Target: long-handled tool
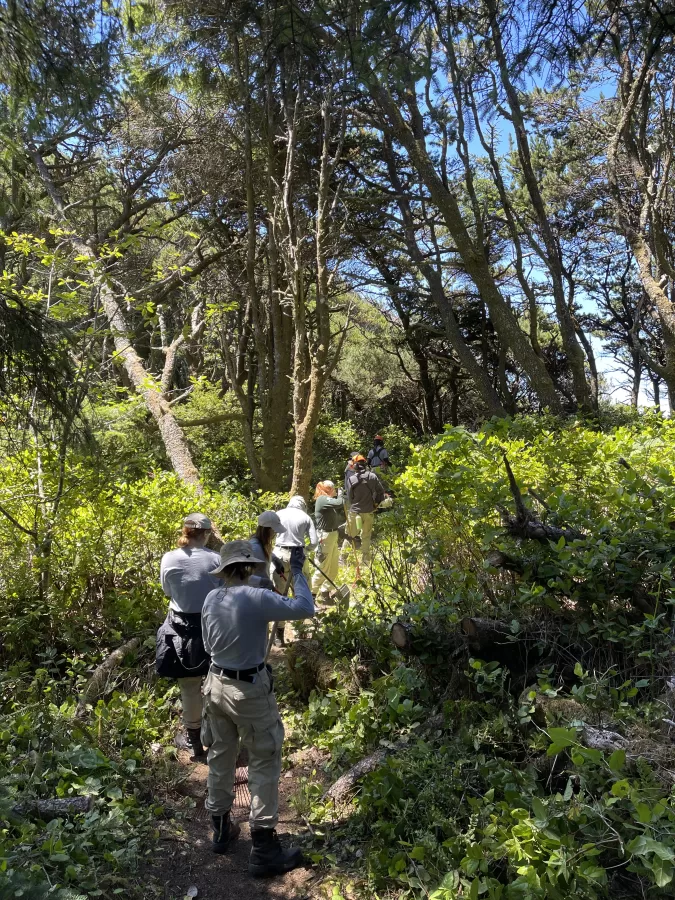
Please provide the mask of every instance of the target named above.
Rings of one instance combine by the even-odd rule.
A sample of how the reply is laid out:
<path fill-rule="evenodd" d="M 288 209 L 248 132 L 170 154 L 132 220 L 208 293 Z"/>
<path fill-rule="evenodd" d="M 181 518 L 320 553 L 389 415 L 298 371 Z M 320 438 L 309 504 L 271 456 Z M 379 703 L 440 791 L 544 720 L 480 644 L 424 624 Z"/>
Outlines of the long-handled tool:
<path fill-rule="evenodd" d="M 330 585 L 334 588 L 336 592 L 332 599 L 337 601 L 340 606 L 344 603 L 348 603 L 350 598 L 351 592 L 349 586 L 345 585 L 338 587 L 330 577 L 310 558 L 309 561 L 313 567 L 319 571 Z"/>

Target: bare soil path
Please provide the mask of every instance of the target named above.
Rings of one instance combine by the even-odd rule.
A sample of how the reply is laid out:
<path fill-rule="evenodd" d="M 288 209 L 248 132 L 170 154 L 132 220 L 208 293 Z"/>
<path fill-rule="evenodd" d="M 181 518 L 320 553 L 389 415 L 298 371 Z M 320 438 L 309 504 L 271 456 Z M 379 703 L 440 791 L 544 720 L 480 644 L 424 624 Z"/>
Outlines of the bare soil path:
<path fill-rule="evenodd" d="M 241 826 L 241 833 L 233 851 L 224 855 L 215 854 L 211 848 L 211 819 L 204 806 L 208 767 L 204 764 L 191 762 L 188 752 L 180 751 L 178 757 L 180 765 L 185 767 L 186 777 L 180 786 L 180 793 L 194 799 L 196 805 L 182 814 L 180 823 L 167 822 L 161 829 L 160 848 L 147 873 L 157 882 L 164 885 L 163 900 L 182 900 L 190 895 L 200 900 L 308 900 L 320 897 L 319 880 L 310 863 L 285 875 L 267 879 L 254 879 L 248 875 L 247 867 L 251 844 L 248 820 L 248 807 L 242 806 L 241 800 L 248 801 L 248 791 L 238 789 L 233 814 Z M 286 846 L 307 835 L 307 827 L 298 817 L 289 802 L 302 776 L 311 772 L 313 759 L 303 762 L 303 754 L 293 754 L 293 766 L 282 774 L 280 786 L 280 818 L 277 831 Z M 273 654 L 271 662 L 275 666 L 281 663 L 281 654 Z"/>

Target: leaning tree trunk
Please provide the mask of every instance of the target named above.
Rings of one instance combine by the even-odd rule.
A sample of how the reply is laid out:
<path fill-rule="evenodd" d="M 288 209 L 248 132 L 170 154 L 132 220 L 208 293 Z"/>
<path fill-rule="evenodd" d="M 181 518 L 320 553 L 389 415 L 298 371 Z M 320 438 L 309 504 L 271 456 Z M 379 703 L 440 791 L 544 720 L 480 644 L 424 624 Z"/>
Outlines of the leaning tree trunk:
<path fill-rule="evenodd" d="M 201 493 L 203 489 L 186 438 L 162 392 L 162 385 L 147 369 L 132 344 L 128 327 L 121 309 L 106 277 L 100 270 L 100 263 L 93 249 L 79 236 L 70 232 L 67 238 L 75 251 L 86 259 L 93 283 L 98 286 L 104 312 L 108 321 L 116 352 L 122 361 L 128 376 L 135 389 L 143 398 L 147 407 L 157 424 L 168 457 L 174 470 L 181 480 Z M 40 153 L 36 150 L 29 150 L 61 222 L 70 225 L 63 200 Z"/>

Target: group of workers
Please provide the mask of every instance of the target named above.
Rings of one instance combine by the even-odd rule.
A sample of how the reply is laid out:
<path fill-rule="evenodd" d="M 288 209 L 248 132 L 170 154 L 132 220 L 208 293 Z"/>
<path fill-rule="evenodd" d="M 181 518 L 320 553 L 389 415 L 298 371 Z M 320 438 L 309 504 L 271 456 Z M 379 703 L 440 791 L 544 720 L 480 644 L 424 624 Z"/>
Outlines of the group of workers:
<path fill-rule="evenodd" d="M 183 723 L 194 760 L 209 761 L 206 808 L 212 816 L 214 852 L 226 853 L 237 839 L 240 827 L 231 817 L 237 759 L 242 750 L 247 755 L 252 848 L 249 859 L 249 874 L 256 876 L 282 874 L 298 866 L 303 858 L 299 847 L 283 847 L 277 835 L 279 781 L 284 730 L 274 694 L 272 670 L 267 661 L 273 638 L 283 644 L 285 622 L 314 617 L 316 600 L 330 602 L 330 587 L 337 577 L 340 563 L 351 548 L 357 565 L 370 563 L 370 543 L 376 509 L 390 505 L 385 478 L 391 461 L 379 435 L 367 457 L 353 452 L 345 470 L 344 495 L 328 480 L 316 485 L 314 521 L 308 514 L 305 500 L 296 494 L 282 511 L 264 510 L 250 539 L 226 542 L 217 554 L 206 546 L 212 532 L 212 522 L 201 512 L 185 517 L 177 548 L 162 556 L 161 584 L 170 601 L 168 614 L 157 635 L 157 670 L 160 675 L 177 679 L 181 694 Z M 315 550 L 315 572 L 310 586 L 306 576 L 306 551 Z M 341 530 L 345 537 L 339 549 Z"/>

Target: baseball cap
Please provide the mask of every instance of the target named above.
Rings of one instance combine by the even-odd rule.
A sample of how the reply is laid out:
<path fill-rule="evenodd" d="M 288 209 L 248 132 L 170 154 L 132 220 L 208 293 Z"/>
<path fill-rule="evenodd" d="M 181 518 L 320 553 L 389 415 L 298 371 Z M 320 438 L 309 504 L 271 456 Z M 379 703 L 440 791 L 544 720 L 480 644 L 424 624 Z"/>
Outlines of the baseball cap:
<path fill-rule="evenodd" d="M 225 567 L 240 562 L 255 565 L 259 560 L 255 555 L 252 547 L 249 541 L 241 540 L 235 540 L 223 544 L 220 550 L 220 563 L 218 567 L 210 572 L 211 575 L 219 575 Z"/>
<path fill-rule="evenodd" d="M 210 520 L 206 515 L 199 513 L 191 513 L 183 521 L 183 525 L 203 530 L 212 530 L 212 525 Z"/>
<path fill-rule="evenodd" d="M 276 512 L 270 510 L 266 510 L 258 516 L 257 525 L 260 527 L 266 527 L 271 528 L 278 534 L 284 533 L 285 529 L 279 517 Z"/>
<path fill-rule="evenodd" d="M 335 487 L 335 483 L 330 480 L 325 480 L 320 483 L 326 488 L 334 489 Z"/>

